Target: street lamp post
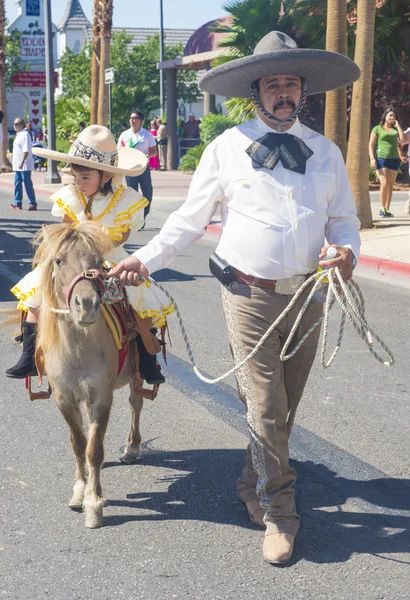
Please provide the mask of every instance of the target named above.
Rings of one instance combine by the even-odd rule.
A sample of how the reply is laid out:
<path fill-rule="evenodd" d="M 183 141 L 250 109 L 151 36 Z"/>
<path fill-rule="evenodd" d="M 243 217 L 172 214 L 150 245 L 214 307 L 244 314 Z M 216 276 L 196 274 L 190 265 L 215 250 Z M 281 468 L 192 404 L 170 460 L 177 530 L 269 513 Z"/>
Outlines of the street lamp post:
<path fill-rule="evenodd" d="M 164 39 L 163 16 L 163 0 L 159 0 L 160 4 L 160 63 L 164 62 Z M 164 109 L 165 105 L 164 96 L 165 89 L 164 88 L 164 70 L 160 68 L 160 115 L 162 120 L 164 117 Z"/>
<path fill-rule="evenodd" d="M 54 75 L 53 54 L 52 31 L 51 8 L 51 0 L 45 0 L 44 5 L 45 37 L 46 80 L 47 114 L 47 130 L 48 148 L 52 150 L 56 150 L 55 114 L 54 107 Z M 48 165 L 47 172 L 45 176 L 45 183 L 60 183 L 61 179 L 57 169 L 57 163 L 48 159 Z"/>

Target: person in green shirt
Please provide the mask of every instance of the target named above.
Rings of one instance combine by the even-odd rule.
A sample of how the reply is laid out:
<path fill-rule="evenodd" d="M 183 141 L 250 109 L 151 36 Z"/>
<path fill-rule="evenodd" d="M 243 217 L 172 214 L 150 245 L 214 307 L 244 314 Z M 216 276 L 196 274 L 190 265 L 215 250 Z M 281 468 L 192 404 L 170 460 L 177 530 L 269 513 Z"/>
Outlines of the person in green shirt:
<path fill-rule="evenodd" d="M 392 198 L 393 187 L 402 158 L 399 142 L 406 143 L 406 137 L 398 121 L 396 112 L 394 108 L 389 107 L 384 112 L 379 125 L 375 126 L 372 130 L 369 145 L 369 153 L 371 166 L 376 170 L 380 183 L 380 196 L 381 208 L 379 214 L 381 218 L 394 216 L 390 211 L 390 206 Z"/>

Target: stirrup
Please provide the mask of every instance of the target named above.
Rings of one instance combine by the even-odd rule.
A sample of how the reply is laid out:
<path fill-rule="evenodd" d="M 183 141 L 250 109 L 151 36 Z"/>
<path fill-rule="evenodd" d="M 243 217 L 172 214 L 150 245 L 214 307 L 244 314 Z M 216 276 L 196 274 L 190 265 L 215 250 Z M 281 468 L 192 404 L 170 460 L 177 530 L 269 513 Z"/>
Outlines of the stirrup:
<path fill-rule="evenodd" d="M 48 390 L 37 392 L 32 391 L 32 385 L 31 381 L 32 377 L 30 376 L 25 378 L 25 384 L 26 388 L 28 391 L 29 398 L 32 402 L 33 400 L 46 399 L 50 399 L 52 391 L 50 385 L 48 385 Z"/>

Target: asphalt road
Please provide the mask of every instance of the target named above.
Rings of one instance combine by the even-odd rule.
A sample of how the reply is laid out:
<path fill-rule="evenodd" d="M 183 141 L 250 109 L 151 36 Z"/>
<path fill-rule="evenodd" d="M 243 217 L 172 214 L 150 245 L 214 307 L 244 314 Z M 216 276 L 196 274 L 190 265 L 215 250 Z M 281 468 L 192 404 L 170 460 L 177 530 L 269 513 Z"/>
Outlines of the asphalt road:
<path fill-rule="evenodd" d="M 106 503 L 104 528 L 86 531 L 83 516 L 67 509 L 74 478 L 74 462 L 65 425 L 52 400 L 29 403 L 22 383 L 3 377 L 0 395 L 0 598 L 19 600 L 52 600 L 188 599 L 363 600 L 410 600 L 410 578 L 409 357 L 410 353 L 409 290 L 357 278 L 367 300 L 367 318 L 394 352 L 397 364 L 389 369 L 375 361 L 349 325 L 337 360 L 329 370 L 323 370 L 316 360 L 291 438 L 292 462 L 298 473 L 297 500 L 302 522 L 292 563 L 280 568 L 264 564 L 261 553 L 262 532 L 251 525 L 235 494 L 235 479 L 241 468 L 247 439 L 243 409 L 236 397 L 234 380 L 230 379 L 216 387 L 201 383 L 191 371 L 175 318 L 170 318 L 172 343 L 164 388 L 155 402 L 146 401 L 142 417 L 143 453 L 137 465 L 124 466 L 117 461 L 128 434 L 130 416 L 125 389 L 117 393 L 107 434 L 105 466 L 102 478 Z M 180 307 L 200 370 L 215 377 L 232 366 L 223 322 L 219 286 L 208 272 L 207 261 L 217 240 L 209 235 L 155 276 L 174 294 Z M 0 308 L 14 306 L 8 289 L 28 268 L 31 252 L 28 240 L 43 221 L 51 222 L 48 203 L 40 201 L 38 213 L 10 211 L 10 192 L 3 190 L 0 211 Z M 132 236 L 130 251 L 153 236 L 175 206 L 169 202 L 153 208 L 145 231 Z M 0 334 L 0 369 L 1 373 L 20 355 L 8 329 Z M 336 329 L 339 316 L 333 315 L 332 324 Z"/>

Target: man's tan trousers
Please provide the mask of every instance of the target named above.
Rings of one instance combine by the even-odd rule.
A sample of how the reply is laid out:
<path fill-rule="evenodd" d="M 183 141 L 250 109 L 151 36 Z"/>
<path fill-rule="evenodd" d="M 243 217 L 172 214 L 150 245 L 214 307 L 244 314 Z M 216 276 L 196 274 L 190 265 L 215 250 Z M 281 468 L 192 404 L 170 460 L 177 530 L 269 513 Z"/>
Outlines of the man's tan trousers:
<path fill-rule="evenodd" d="M 265 510 L 265 520 L 268 533 L 284 532 L 296 535 L 299 525 L 299 517 L 296 512 L 294 496 L 295 471 L 289 465 L 288 439 L 298 404 L 301 398 L 316 352 L 321 327 L 316 328 L 292 358 L 284 362 L 280 361 L 281 350 L 307 294 L 303 293 L 295 306 L 268 338 L 257 353 L 236 375 L 240 399 L 246 404 L 247 420 L 250 437 L 245 467 L 237 483 L 238 496 L 244 502 L 258 499 Z M 231 349 L 236 363 L 240 362 L 255 346 L 261 337 L 287 306 L 293 296 L 279 295 L 271 290 L 236 282 L 228 288 L 222 287 L 222 298 Z M 299 326 L 294 339 L 298 341 L 323 312 L 323 303 L 312 300 Z"/>

